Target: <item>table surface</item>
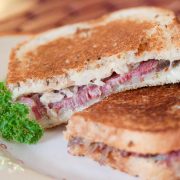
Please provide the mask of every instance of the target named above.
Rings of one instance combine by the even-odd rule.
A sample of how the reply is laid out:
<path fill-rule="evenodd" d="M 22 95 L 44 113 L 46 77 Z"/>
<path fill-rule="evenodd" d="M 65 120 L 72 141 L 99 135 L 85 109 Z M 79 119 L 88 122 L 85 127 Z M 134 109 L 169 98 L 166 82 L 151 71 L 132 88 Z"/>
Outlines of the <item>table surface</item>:
<path fill-rule="evenodd" d="M 136 6 L 141 6 L 145 5 L 150 6 L 159 6 L 172 9 L 179 17 L 180 13 L 180 0 L 121 0 L 33 0 L 29 1 L 24 1 L 25 3 L 32 2 L 25 6 L 23 5 L 24 10 L 21 11 L 21 6 L 17 4 L 17 7 L 12 9 L 16 10 L 15 14 L 10 13 L 10 16 L 2 18 L 3 16 L 0 17 L 0 33 L 35 33 L 43 31 L 52 28 L 64 25 L 65 24 L 73 23 L 90 19 L 98 17 L 109 12 L 124 8 Z"/>

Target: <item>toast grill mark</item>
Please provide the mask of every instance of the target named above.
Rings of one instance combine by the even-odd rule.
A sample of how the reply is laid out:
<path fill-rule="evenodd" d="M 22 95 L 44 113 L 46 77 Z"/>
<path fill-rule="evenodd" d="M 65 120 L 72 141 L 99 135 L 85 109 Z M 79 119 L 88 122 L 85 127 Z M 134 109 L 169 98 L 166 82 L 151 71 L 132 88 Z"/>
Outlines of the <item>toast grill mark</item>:
<path fill-rule="evenodd" d="M 63 113 L 64 110 L 69 110 L 73 111 L 77 109 L 87 105 L 90 102 L 98 99 L 102 97 L 105 97 L 115 92 L 116 92 L 117 88 L 121 86 L 121 85 L 132 84 L 138 83 L 139 81 L 143 81 L 146 76 L 152 73 L 154 75 L 158 72 L 168 69 L 169 65 L 170 65 L 169 61 L 165 61 L 161 60 L 162 61 L 154 60 L 149 60 L 134 65 L 134 66 L 130 67 L 130 71 L 128 73 L 121 75 L 114 73 L 111 76 L 104 79 L 102 81 L 104 84 L 101 86 L 90 84 L 92 85 L 86 85 L 78 87 L 70 87 L 67 89 L 51 92 L 53 96 L 57 97 L 55 101 L 44 104 L 42 101 L 42 97 L 46 94 L 35 94 L 20 98 L 21 103 L 29 104 L 29 105 L 36 118 L 40 120 L 42 117 L 47 116 L 47 109 L 53 110 L 54 111 L 58 114 Z M 61 98 L 58 96 L 61 94 Z"/>

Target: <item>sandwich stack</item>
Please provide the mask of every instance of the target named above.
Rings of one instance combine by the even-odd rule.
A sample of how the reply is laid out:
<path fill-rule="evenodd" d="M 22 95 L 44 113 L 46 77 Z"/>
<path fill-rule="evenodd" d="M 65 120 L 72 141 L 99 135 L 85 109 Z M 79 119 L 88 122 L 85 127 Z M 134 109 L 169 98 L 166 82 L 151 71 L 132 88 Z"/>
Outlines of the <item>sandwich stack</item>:
<path fill-rule="evenodd" d="M 71 119 L 67 127 L 66 137 L 68 141 L 68 149 L 71 154 L 81 156 L 87 156 L 97 161 L 101 164 L 108 165 L 119 170 L 126 172 L 141 179 L 166 180 L 175 180 L 180 178 L 180 98 L 180 84 L 164 86 L 144 88 L 132 91 L 124 92 L 113 95 L 107 98 L 98 104 L 94 105 L 86 110 L 75 114 Z"/>
<path fill-rule="evenodd" d="M 12 92 L 14 100 L 28 105 L 31 111 L 31 116 L 35 117 L 46 129 L 66 122 L 70 119 L 65 135 L 69 143 L 69 152 L 75 155 L 83 155 L 88 156 L 103 164 L 107 164 L 112 167 L 143 179 L 172 180 L 180 178 L 180 89 L 179 84 L 156 87 L 141 88 L 148 86 L 153 86 L 176 83 L 180 82 L 180 24 L 174 13 L 165 9 L 150 7 L 142 7 L 118 11 L 95 20 L 61 27 L 41 34 L 34 37 L 30 40 L 19 45 L 11 54 L 8 74 L 7 85 Z M 142 88 L 142 89 L 124 92 L 121 91 Z"/>
<path fill-rule="evenodd" d="M 12 92 L 15 100 L 19 101 L 28 105 L 32 111 L 32 115 L 46 128 L 58 125 L 66 122 L 74 113 L 82 110 L 112 94 L 122 91 L 147 86 L 161 85 L 171 83 L 175 83 L 180 81 L 180 25 L 173 12 L 165 9 L 141 7 L 118 11 L 98 19 L 87 22 L 66 26 L 43 33 L 20 45 L 11 53 L 7 83 L 9 88 Z"/>

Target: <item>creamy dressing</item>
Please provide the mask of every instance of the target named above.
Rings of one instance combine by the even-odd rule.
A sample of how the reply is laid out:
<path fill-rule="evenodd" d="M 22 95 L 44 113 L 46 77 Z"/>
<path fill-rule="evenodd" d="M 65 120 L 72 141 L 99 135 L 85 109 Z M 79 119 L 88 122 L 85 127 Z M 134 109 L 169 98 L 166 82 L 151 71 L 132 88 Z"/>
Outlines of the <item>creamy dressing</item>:
<path fill-rule="evenodd" d="M 167 73 L 167 78 L 173 81 L 173 82 L 178 81 L 180 81 L 180 62 L 177 66 L 173 67 L 172 68 L 172 64 L 170 67 L 168 75 Z"/>
<path fill-rule="evenodd" d="M 154 72 L 154 71 L 146 75 L 145 75 L 143 79 L 144 83 L 149 83 L 156 84 L 157 81 L 165 81 L 174 83 L 180 80 L 180 65 L 178 65 L 174 67 L 171 65 L 169 69 L 165 71 L 166 70 L 163 70 L 159 72 Z M 67 88 L 62 90 L 61 89 L 59 93 L 50 92 L 44 93 L 43 94 L 40 99 L 40 100 L 43 104 L 47 105 L 50 103 L 60 102 L 60 101 L 64 99 L 64 97 L 73 97 L 73 96 L 77 91 L 77 87 L 76 87 Z M 135 77 L 136 78 L 132 78 L 132 79 L 130 82 L 124 83 L 119 86 L 118 91 L 121 89 L 123 89 L 129 85 L 133 85 L 141 83 L 140 80 Z M 104 82 L 103 83 L 104 85 Z"/>
<path fill-rule="evenodd" d="M 47 92 L 43 93 L 43 94 L 40 98 L 41 103 L 45 105 L 47 107 L 49 103 L 54 103 L 58 101 L 61 101 L 64 97 L 64 95 L 59 93 Z"/>
<path fill-rule="evenodd" d="M 72 81 L 76 82 L 76 85 L 80 86 L 91 83 L 92 85 L 92 79 L 93 81 L 94 79 L 93 84 L 101 86 L 104 84 L 102 81 L 103 78 L 111 76 L 112 73 L 115 72 L 118 74 L 124 74 L 128 72 L 129 72 L 129 65 L 123 61 L 119 61 L 119 59 L 115 56 L 111 56 L 108 60 L 105 58 L 101 58 L 101 59 L 98 63 L 100 64 L 92 64 L 87 67 L 87 70 L 81 71 L 77 73 L 77 71 L 71 71 L 69 74 Z M 100 66 L 98 69 L 97 66 Z"/>

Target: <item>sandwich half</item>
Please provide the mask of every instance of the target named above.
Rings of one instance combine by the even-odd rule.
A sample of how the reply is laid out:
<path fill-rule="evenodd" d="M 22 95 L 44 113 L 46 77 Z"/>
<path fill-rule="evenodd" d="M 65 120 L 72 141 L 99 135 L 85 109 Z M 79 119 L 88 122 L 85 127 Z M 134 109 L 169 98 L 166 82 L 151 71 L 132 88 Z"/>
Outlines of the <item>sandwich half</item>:
<path fill-rule="evenodd" d="M 175 85 L 167 85 L 159 87 L 152 87 L 139 89 L 132 91 L 123 92 L 109 96 L 99 103 L 88 108 L 84 111 L 75 113 L 71 118 L 67 126 L 67 131 L 65 132 L 65 136 L 68 141 L 68 149 L 71 154 L 81 156 L 87 156 L 97 161 L 101 164 L 108 165 L 114 168 L 145 180 L 180 180 L 180 84 Z"/>
<path fill-rule="evenodd" d="M 13 50 L 10 59 L 7 82 L 8 87 L 12 91 L 14 99 L 28 105 L 32 111 L 32 115 L 41 123 L 43 127 L 51 127 L 66 122 L 74 112 L 80 111 L 114 93 L 130 89 L 135 89 L 140 87 L 160 85 L 170 83 L 180 82 L 180 24 L 173 12 L 164 9 L 149 7 L 136 8 L 121 10 L 95 20 L 61 27 L 41 34 L 34 37 L 30 40 L 21 44 Z"/>

